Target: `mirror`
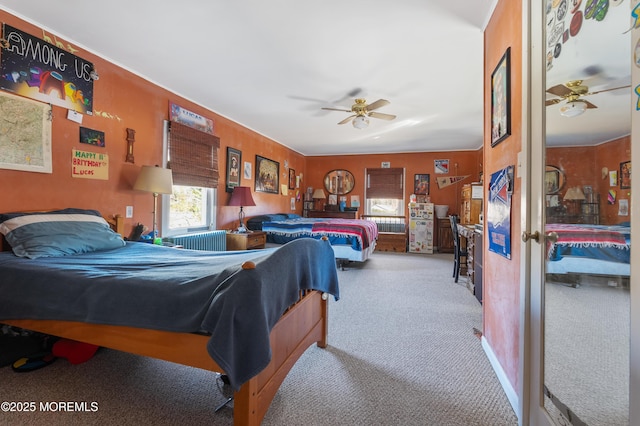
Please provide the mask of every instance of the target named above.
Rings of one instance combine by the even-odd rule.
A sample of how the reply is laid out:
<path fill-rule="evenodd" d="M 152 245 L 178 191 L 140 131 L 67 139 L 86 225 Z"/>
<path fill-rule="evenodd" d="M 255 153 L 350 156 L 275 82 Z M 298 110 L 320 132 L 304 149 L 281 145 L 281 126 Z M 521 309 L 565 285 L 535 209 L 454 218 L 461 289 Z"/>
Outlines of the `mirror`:
<path fill-rule="evenodd" d="M 593 2 L 572 2 L 546 1 L 546 76 L 545 181 L 547 204 L 544 221 L 548 244 L 544 264 L 545 280 L 543 288 L 543 352 L 544 409 L 556 425 L 629 425 L 630 257 L 630 214 L 628 210 L 631 190 L 621 185 L 617 175 L 622 164 L 631 159 L 631 64 L 630 33 L 623 34 L 623 28 L 629 28 L 629 6 L 602 8 L 596 20 Z M 625 250 L 612 249 L 602 236 L 603 231 L 611 234 Z"/>
<path fill-rule="evenodd" d="M 545 172 L 545 182 L 546 194 L 556 194 L 564 188 L 565 182 L 566 180 L 564 172 L 555 166 L 547 165 Z"/>
<path fill-rule="evenodd" d="M 355 183 L 354 176 L 348 170 L 336 169 L 327 173 L 324 178 L 324 185 L 326 190 L 331 194 L 342 195 L 347 194 L 353 190 Z"/>

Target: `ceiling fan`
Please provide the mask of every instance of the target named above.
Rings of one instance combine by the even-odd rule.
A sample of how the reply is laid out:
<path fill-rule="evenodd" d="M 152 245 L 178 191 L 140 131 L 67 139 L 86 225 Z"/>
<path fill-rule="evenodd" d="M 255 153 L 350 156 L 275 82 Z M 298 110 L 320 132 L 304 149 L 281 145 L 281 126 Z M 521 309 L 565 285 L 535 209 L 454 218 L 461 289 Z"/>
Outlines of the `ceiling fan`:
<path fill-rule="evenodd" d="M 366 128 L 369 123 L 368 117 L 371 117 L 386 120 L 392 120 L 396 118 L 396 115 L 387 114 L 374 111 L 375 110 L 390 103 L 388 100 L 380 99 L 370 104 L 367 104 L 365 99 L 357 98 L 352 106 L 350 110 L 335 108 L 323 107 L 322 110 L 339 111 L 354 113 L 354 114 L 339 122 L 338 125 L 345 124 L 351 121 L 354 127 L 360 129 Z"/>
<path fill-rule="evenodd" d="M 566 104 L 559 109 L 562 116 L 571 117 L 577 116 L 583 113 L 588 109 L 598 108 L 591 102 L 580 98 L 582 97 L 630 87 L 629 85 L 611 88 L 590 92 L 588 86 L 582 84 L 584 80 L 573 80 L 563 84 L 559 84 L 548 89 L 547 93 L 557 96 L 558 98 L 546 99 L 546 106 L 554 105 L 566 100 Z"/>

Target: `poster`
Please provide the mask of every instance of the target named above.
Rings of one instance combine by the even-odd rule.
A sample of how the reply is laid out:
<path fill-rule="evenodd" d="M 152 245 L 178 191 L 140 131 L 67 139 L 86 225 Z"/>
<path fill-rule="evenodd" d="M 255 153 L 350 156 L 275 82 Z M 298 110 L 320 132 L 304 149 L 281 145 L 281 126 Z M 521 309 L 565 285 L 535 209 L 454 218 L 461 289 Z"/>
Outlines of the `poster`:
<path fill-rule="evenodd" d="M 107 154 L 84 151 L 73 149 L 72 152 L 72 177 L 77 178 L 108 180 L 109 159 Z"/>
<path fill-rule="evenodd" d="M 93 79 L 90 74 L 95 70 L 93 64 L 78 57 L 64 49 L 63 42 L 55 45 L 21 31 L 4 23 L 3 30 L 3 36 L 9 47 L 2 49 L 0 61 L 0 88 L 4 89 L 25 97 L 56 105 L 89 115 L 93 115 Z"/>
<path fill-rule="evenodd" d="M 487 225 L 489 246 L 489 250 L 505 257 L 511 260 L 511 202 L 513 175 L 513 166 L 510 166 L 492 174 L 490 179 L 487 206 Z"/>

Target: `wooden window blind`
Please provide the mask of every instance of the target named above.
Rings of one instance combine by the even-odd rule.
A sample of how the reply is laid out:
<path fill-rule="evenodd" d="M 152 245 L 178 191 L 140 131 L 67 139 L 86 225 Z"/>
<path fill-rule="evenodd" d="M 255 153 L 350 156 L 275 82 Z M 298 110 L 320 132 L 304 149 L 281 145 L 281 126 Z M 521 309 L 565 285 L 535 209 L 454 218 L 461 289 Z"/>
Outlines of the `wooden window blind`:
<path fill-rule="evenodd" d="M 404 168 L 381 168 L 371 169 L 367 168 L 366 171 L 367 178 L 366 199 L 376 198 L 399 199 L 404 199 Z"/>
<path fill-rule="evenodd" d="M 172 171 L 174 184 L 178 185 L 217 188 L 219 176 L 218 159 L 218 151 L 220 144 L 219 138 L 215 136 L 176 122 L 170 122 L 169 126 L 168 149 L 168 166 Z"/>

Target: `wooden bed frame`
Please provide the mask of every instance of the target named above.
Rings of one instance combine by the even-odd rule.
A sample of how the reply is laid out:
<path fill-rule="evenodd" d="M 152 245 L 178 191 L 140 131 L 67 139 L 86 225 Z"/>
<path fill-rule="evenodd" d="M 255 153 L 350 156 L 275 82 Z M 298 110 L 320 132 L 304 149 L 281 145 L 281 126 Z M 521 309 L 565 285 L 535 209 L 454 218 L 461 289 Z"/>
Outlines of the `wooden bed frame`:
<path fill-rule="evenodd" d="M 243 385 L 234 395 L 234 425 L 259 425 L 266 413 L 278 389 L 292 367 L 307 349 L 314 343 L 323 348 L 327 346 L 328 320 L 328 304 L 326 295 L 316 291 L 301 292 L 300 300 L 288 309 L 271 331 L 270 338 L 272 359 L 266 368 Z M 44 320 L 4 320 L 0 319 L 0 323 L 135 354 L 159 359 L 220 373 L 225 373 L 208 354 L 206 347 L 209 336 L 192 333 L 182 333 L 118 326 L 92 324 L 79 322 Z M 118 216 L 108 220 L 115 230 L 122 235 L 124 221 Z M 8 250 L 10 246 L 0 239 L 0 250 Z M 242 268 L 252 268 L 251 261 Z"/>

